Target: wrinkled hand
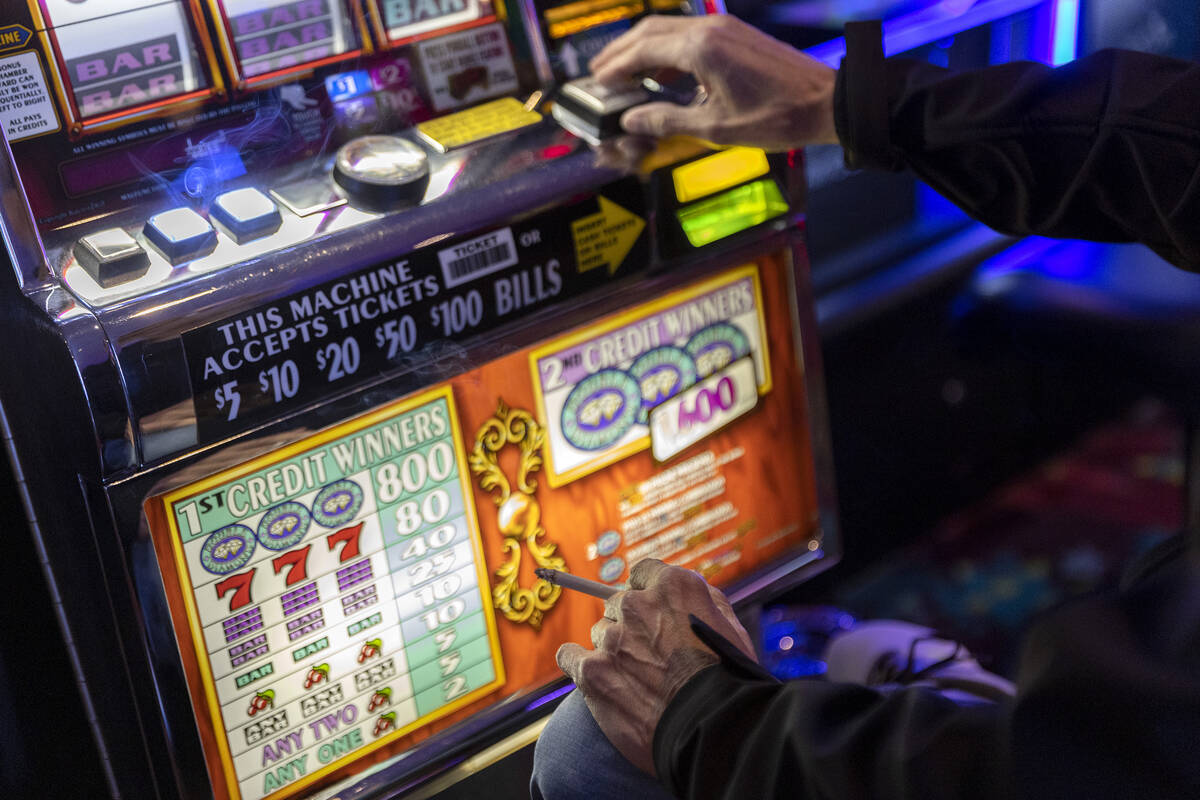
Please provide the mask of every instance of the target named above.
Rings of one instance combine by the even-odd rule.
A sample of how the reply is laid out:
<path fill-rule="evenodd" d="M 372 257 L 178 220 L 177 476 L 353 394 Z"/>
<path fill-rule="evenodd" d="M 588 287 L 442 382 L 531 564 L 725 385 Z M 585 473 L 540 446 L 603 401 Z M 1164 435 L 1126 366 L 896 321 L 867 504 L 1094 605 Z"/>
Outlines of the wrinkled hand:
<path fill-rule="evenodd" d="M 739 622 L 726 598 L 695 572 L 647 558 L 631 567 L 628 589 L 607 599 L 603 618 L 591 628 L 592 651 L 572 642 L 560 646 L 556 658 L 561 669 L 576 683 L 597 722 L 616 749 L 641 770 L 654 775 L 653 740 L 658 721 L 677 691 L 696 673 L 719 660 L 691 631 L 688 616 L 692 613 L 735 644 L 752 659 L 757 660 L 749 636 Z"/>
<path fill-rule="evenodd" d="M 648 71 L 665 67 L 690 72 L 706 90 L 707 100 L 700 105 L 680 106 L 660 101 L 629 109 L 621 118 L 621 125 L 630 133 L 662 137 L 675 134 L 688 134 L 719 144 L 743 144 L 777 152 L 814 144 L 838 142 L 833 117 L 835 70 L 727 15 L 714 15 L 702 17 L 649 16 L 637 24 L 632 30 L 610 43 L 590 62 L 593 75 L 605 85 L 619 86 Z"/>

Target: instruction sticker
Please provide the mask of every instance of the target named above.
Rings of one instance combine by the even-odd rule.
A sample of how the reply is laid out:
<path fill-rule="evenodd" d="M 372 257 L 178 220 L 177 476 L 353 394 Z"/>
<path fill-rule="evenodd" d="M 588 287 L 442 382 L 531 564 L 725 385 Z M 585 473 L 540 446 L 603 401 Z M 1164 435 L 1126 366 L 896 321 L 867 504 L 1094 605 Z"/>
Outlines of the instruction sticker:
<path fill-rule="evenodd" d="M 499 23 L 485 26 L 423 42 L 419 46 L 420 57 L 434 107 L 438 111 L 449 110 L 480 100 L 516 91 L 519 87 L 507 39 Z"/>
<path fill-rule="evenodd" d="M 599 200 L 600 211 L 596 214 L 581 218 L 572 224 L 572 235 L 580 272 L 602 267 L 611 275 L 619 268 L 646 225 L 643 219 L 601 196 Z"/>
<path fill-rule="evenodd" d="M 6 137 L 11 142 L 58 130 L 60 126 L 37 53 L 29 51 L 0 60 L 0 116 Z"/>
<path fill-rule="evenodd" d="M 504 97 L 478 106 L 421 123 L 417 126 L 418 132 L 427 142 L 442 152 L 478 142 L 536 124 L 543 119 L 538 112 L 527 110 L 516 98 Z"/>

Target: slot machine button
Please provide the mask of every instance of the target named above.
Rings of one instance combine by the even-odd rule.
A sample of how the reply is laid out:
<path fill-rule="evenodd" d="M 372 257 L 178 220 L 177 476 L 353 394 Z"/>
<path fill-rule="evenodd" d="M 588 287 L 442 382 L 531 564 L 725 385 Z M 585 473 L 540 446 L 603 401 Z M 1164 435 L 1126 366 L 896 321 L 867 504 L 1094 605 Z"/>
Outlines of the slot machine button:
<path fill-rule="evenodd" d="M 551 112 L 556 121 L 565 129 L 593 145 L 599 145 L 601 140 L 621 134 L 620 117 L 628 108 L 647 102 L 652 96 L 643 86 L 633 85 L 620 89 L 611 89 L 588 76 L 567 82 L 563 87 Z"/>
<path fill-rule="evenodd" d="M 75 243 L 73 250 L 76 261 L 99 285 L 106 288 L 141 276 L 148 270 L 150 263 L 148 254 L 136 240 L 121 228 L 112 228 L 84 236 Z"/>
<path fill-rule="evenodd" d="M 424 196 L 430 180 L 430 169 L 427 154 L 418 145 L 395 136 L 371 135 L 358 138 L 342 146 L 336 154 L 333 174 L 335 182 L 363 206 L 372 210 L 386 210 L 419 203 Z"/>
<path fill-rule="evenodd" d="M 191 208 L 181 207 L 154 215 L 145 224 L 143 232 L 146 237 L 173 265 L 206 254 L 215 248 L 217 240 L 216 232 L 210 223 Z"/>
<path fill-rule="evenodd" d="M 239 244 L 271 234 L 281 226 L 282 218 L 277 206 L 267 195 L 255 188 L 248 187 L 223 193 L 216 198 L 211 209 L 212 215 L 230 234 L 233 239 Z"/>
<path fill-rule="evenodd" d="M 337 208 L 347 203 L 346 197 L 339 192 L 326 176 L 318 178 L 309 178 L 269 190 L 273 198 L 299 217 L 303 217 Z"/>

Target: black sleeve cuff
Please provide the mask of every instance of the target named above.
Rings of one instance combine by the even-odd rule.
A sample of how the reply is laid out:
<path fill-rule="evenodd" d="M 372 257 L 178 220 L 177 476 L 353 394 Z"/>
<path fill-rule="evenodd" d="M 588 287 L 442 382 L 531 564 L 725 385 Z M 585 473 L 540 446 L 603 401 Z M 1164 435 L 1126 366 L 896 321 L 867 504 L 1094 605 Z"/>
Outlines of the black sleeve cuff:
<path fill-rule="evenodd" d="M 668 705 L 657 726 L 652 746 L 655 769 L 659 780 L 675 797 L 683 796 L 685 789 L 675 772 L 674 768 L 679 755 L 679 743 L 686 740 L 697 724 L 697 716 L 708 713 L 710 709 L 726 701 L 742 683 L 724 664 L 714 664 L 698 673 L 681 688 Z"/>
<path fill-rule="evenodd" d="M 656 729 L 652 749 L 652 754 L 658 779 L 674 796 L 684 796 L 685 790 L 674 770 L 681 744 L 687 740 L 696 727 L 700 717 L 709 714 L 711 710 L 727 700 L 739 689 L 749 685 L 767 685 L 780 683 L 770 672 L 744 654 L 731 642 L 694 615 L 688 615 L 692 631 L 719 656 L 720 662 L 699 672 L 680 689 L 665 710 Z"/>
<path fill-rule="evenodd" d="M 888 98 L 881 22 L 870 22 L 848 23 L 845 27 L 846 54 L 837 75 L 834 99 L 834 117 L 836 132 L 845 152 L 846 165 L 854 169 L 870 167 L 899 171 L 904 165 L 903 158 L 891 141 Z"/>

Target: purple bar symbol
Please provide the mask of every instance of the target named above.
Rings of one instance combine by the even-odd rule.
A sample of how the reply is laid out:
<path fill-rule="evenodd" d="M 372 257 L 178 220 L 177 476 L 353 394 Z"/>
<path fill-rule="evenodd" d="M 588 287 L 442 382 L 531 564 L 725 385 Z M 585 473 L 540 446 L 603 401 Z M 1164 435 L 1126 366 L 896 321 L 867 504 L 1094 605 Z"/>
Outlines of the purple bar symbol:
<path fill-rule="evenodd" d="M 246 651 L 235 657 L 231 657 L 231 666 L 238 667 L 247 662 L 259 657 L 267 654 L 269 650 L 269 645 L 264 643 L 255 649 Z M 256 637 L 256 641 L 262 638 L 265 642 L 265 637 Z"/>
<path fill-rule="evenodd" d="M 377 588 L 372 585 L 357 591 L 351 595 L 342 598 L 344 613 L 347 616 L 373 604 L 378 602 Z"/>
<path fill-rule="evenodd" d="M 226 620 L 222 624 L 227 644 L 231 643 L 255 630 L 261 629 L 263 625 L 260 608 L 256 607 Z"/>
<path fill-rule="evenodd" d="M 337 576 L 339 592 L 343 592 L 357 584 L 373 578 L 373 571 L 369 557 L 337 571 Z"/>
<path fill-rule="evenodd" d="M 230 648 L 229 654 L 232 658 L 240 655 L 245 652 L 256 648 L 267 643 L 267 637 L 265 633 L 243 642 Z"/>
<path fill-rule="evenodd" d="M 322 609 L 316 609 L 316 610 L 288 622 L 286 626 L 288 631 L 289 640 L 294 641 L 299 638 L 320 629 L 324 627 L 325 623 Z"/>
<path fill-rule="evenodd" d="M 302 609 L 319 602 L 319 597 L 315 581 L 285 594 L 280 597 L 284 616 L 288 616 Z"/>

